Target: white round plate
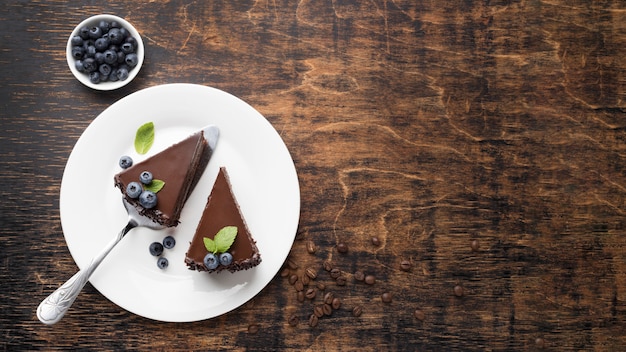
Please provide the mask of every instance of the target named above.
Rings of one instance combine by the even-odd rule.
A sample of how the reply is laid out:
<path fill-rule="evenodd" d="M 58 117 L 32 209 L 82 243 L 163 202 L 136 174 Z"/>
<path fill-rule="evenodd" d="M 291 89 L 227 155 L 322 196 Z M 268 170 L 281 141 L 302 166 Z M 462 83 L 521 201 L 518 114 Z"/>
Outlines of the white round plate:
<path fill-rule="evenodd" d="M 178 227 L 157 231 L 141 228 L 131 230 L 95 271 L 89 282 L 110 300 L 126 310 L 150 319 L 172 322 L 188 322 L 211 318 L 233 310 L 251 299 L 263 289 L 280 269 L 292 246 L 299 221 L 300 193 L 295 166 L 281 137 L 266 119 L 247 103 L 218 89 L 192 84 L 169 84 L 144 89 L 119 100 L 104 111 L 89 125 L 77 142 L 68 160 L 61 184 L 60 205 L 61 222 L 68 247 L 77 265 L 83 269 L 128 222 L 120 191 L 114 187 L 113 176 L 121 170 L 118 165 L 119 156 L 130 155 L 137 162 L 149 157 L 209 124 L 219 126 L 220 138 L 207 168 L 184 207 Z M 184 257 L 221 165 L 227 168 L 235 195 L 261 254 L 262 262 L 250 270 L 232 273 L 209 274 L 188 270 L 184 262 Z M 139 126 L 151 120 L 155 126 L 155 143 L 146 155 L 138 155 L 133 148 L 135 133 Z M 174 235 L 177 245 L 163 253 L 169 261 L 169 267 L 164 270 L 157 268 L 157 258 L 149 254 L 149 243 L 162 240 L 166 235 Z"/>

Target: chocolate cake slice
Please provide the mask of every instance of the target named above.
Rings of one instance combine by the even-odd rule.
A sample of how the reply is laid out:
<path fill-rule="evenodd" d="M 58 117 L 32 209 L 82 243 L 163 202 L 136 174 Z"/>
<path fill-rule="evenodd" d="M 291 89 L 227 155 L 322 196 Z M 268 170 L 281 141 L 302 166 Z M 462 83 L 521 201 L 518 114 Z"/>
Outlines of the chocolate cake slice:
<path fill-rule="evenodd" d="M 255 242 L 243 217 L 239 206 L 233 193 L 228 174 L 225 167 L 221 167 L 210 195 L 186 255 L 185 262 L 191 270 L 214 272 L 225 270 L 232 272 L 249 269 L 258 265 L 261 261 L 261 257 Z M 219 264 L 216 268 L 210 269 L 204 264 L 204 258 L 209 252 L 205 246 L 204 241 L 205 237 L 213 240 L 218 232 L 228 226 L 237 226 L 237 234 L 228 251 L 232 256 L 232 262 L 228 265 Z"/>
<path fill-rule="evenodd" d="M 114 176 L 115 186 L 119 188 L 128 202 L 137 208 L 140 214 L 158 223 L 168 227 L 173 227 L 178 225 L 181 211 L 185 203 L 204 171 L 215 147 L 217 141 L 218 131 L 214 125 L 195 133 L 183 140 L 148 158 L 122 171 Z M 137 198 L 131 198 L 125 193 L 128 183 L 139 181 L 139 175 L 144 171 L 152 172 L 153 178 L 164 181 L 164 186 L 157 194 L 157 203 L 155 207 L 148 209 L 142 206 Z"/>

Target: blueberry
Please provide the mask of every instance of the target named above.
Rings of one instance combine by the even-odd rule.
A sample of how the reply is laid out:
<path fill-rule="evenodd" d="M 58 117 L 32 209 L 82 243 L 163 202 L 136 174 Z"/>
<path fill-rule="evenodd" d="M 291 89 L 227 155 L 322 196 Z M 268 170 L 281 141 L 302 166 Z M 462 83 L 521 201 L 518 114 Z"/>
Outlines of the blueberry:
<path fill-rule="evenodd" d="M 162 269 L 166 269 L 168 266 L 169 262 L 168 262 L 167 258 L 163 257 L 161 257 L 157 260 L 157 264 L 158 268 Z"/>
<path fill-rule="evenodd" d="M 110 27 L 110 23 L 107 21 L 103 20 L 99 22 L 98 26 L 104 34 L 108 32 Z"/>
<path fill-rule="evenodd" d="M 173 236 L 168 236 L 163 239 L 163 246 L 168 249 L 170 249 L 174 247 L 176 242 Z"/>
<path fill-rule="evenodd" d="M 140 195 L 139 198 L 139 202 L 144 208 L 149 209 L 154 208 L 157 204 L 157 195 L 153 192 L 148 190 L 144 190 Z"/>
<path fill-rule="evenodd" d="M 78 60 L 76 61 L 75 62 L 75 68 L 80 72 L 85 72 L 85 71 L 82 60 Z"/>
<path fill-rule="evenodd" d="M 104 54 L 101 52 L 96 52 L 94 56 L 94 58 L 97 64 L 100 65 L 104 63 Z"/>
<path fill-rule="evenodd" d="M 226 252 L 219 255 L 219 261 L 221 265 L 226 266 L 230 265 L 232 262 L 233 258 L 231 254 L 227 252 Z"/>
<path fill-rule="evenodd" d="M 110 66 L 108 64 L 104 63 L 99 66 L 99 70 L 100 74 L 105 76 L 109 76 L 112 70 Z"/>
<path fill-rule="evenodd" d="M 94 45 L 88 45 L 85 50 L 85 55 L 88 57 L 94 57 L 97 51 Z"/>
<path fill-rule="evenodd" d="M 89 38 L 94 39 L 100 38 L 102 34 L 102 30 L 100 27 L 94 26 L 89 29 Z"/>
<path fill-rule="evenodd" d="M 71 53 L 73 58 L 79 60 L 77 59 L 81 59 L 84 55 L 85 51 L 83 47 L 81 46 L 73 46 L 72 49 Z"/>
<path fill-rule="evenodd" d="M 119 67 L 117 71 L 117 78 L 122 81 L 126 80 L 129 76 L 129 72 L 127 68 L 123 67 Z"/>
<path fill-rule="evenodd" d="M 124 39 L 121 32 L 120 33 L 120 28 L 116 27 L 110 29 L 108 33 L 110 42 L 113 44 L 117 45 L 122 43 Z"/>
<path fill-rule="evenodd" d="M 154 242 L 150 244 L 149 249 L 150 254 L 154 256 L 160 256 L 163 252 L 164 248 L 162 244 L 158 242 Z"/>
<path fill-rule="evenodd" d="M 147 171 L 144 171 L 140 174 L 139 179 L 142 183 L 147 185 L 151 183 L 153 179 L 153 176 L 151 172 Z"/>
<path fill-rule="evenodd" d="M 127 43 L 128 43 L 132 44 L 135 48 L 137 45 L 137 41 L 134 37 L 130 36 L 125 39 L 126 44 Z"/>
<path fill-rule="evenodd" d="M 90 82 L 96 84 L 100 83 L 100 73 L 96 71 L 89 73 L 89 78 Z"/>
<path fill-rule="evenodd" d="M 120 64 L 124 63 L 126 54 L 120 49 L 116 54 L 117 54 L 117 63 Z"/>
<path fill-rule="evenodd" d="M 87 72 L 93 72 L 97 70 L 97 63 L 94 58 L 88 57 L 83 60 L 83 67 L 86 73 Z"/>
<path fill-rule="evenodd" d="M 129 66 L 131 67 L 135 67 L 138 63 L 138 58 L 137 54 L 133 53 L 129 53 L 131 54 L 126 55 L 125 59 L 125 63 Z"/>
<path fill-rule="evenodd" d="M 76 35 L 71 38 L 71 42 L 72 46 L 82 46 L 84 41 L 82 37 L 80 35 Z"/>
<path fill-rule="evenodd" d="M 143 189 L 140 183 L 138 182 L 131 182 L 127 185 L 126 190 L 126 194 L 129 198 L 134 199 L 138 198 L 142 193 Z"/>
<path fill-rule="evenodd" d="M 203 260 L 204 264 L 209 270 L 213 270 L 217 268 L 219 264 L 219 262 L 216 256 L 212 253 L 208 253 L 204 258 Z"/>
<path fill-rule="evenodd" d="M 104 57 L 104 62 L 110 65 L 116 63 L 117 63 L 117 55 L 116 51 L 112 50 L 108 49 L 110 50 L 107 50 L 103 53 Z"/>
<path fill-rule="evenodd" d="M 126 169 L 133 165 L 133 161 L 131 157 L 126 155 L 121 157 L 120 156 L 119 165 L 120 167 L 124 169 Z"/>
<path fill-rule="evenodd" d="M 133 44 L 126 42 L 121 45 L 121 50 L 126 54 L 128 54 L 134 52 L 134 48 Z"/>
<path fill-rule="evenodd" d="M 79 31 L 78 35 L 84 40 L 85 40 L 89 39 L 89 28 L 87 27 L 83 27 L 79 29 Z"/>
<path fill-rule="evenodd" d="M 109 45 L 109 41 L 108 37 L 101 37 L 97 39 L 96 38 L 94 45 L 97 50 L 101 52 L 105 51 L 108 47 Z"/>

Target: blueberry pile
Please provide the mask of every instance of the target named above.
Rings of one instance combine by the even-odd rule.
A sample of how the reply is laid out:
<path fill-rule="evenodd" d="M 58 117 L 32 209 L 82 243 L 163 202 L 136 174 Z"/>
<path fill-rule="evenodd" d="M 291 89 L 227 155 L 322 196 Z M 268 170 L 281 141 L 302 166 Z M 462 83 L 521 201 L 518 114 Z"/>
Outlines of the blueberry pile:
<path fill-rule="evenodd" d="M 149 249 L 150 254 L 154 256 L 158 257 L 157 264 L 158 268 L 162 269 L 166 269 L 169 264 L 167 258 L 161 256 L 165 249 L 172 249 L 175 245 L 176 242 L 173 236 L 168 236 L 163 239 L 162 243 L 158 242 L 154 242 L 150 244 Z"/>
<path fill-rule="evenodd" d="M 138 44 L 136 39 L 123 27 L 117 21 L 101 21 L 96 26 L 80 28 L 78 34 L 71 38 L 71 54 L 75 60 L 75 66 L 78 71 L 87 74 L 91 82 L 95 84 L 107 81 L 124 81 L 129 77 L 129 73 L 138 63 L 139 59 L 137 53 Z"/>
<path fill-rule="evenodd" d="M 143 185 L 150 185 L 153 180 L 153 176 L 151 172 L 147 171 L 143 171 L 139 177 L 139 182 L 130 182 L 126 188 L 126 195 L 132 199 L 139 199 L 140 205 L 147 209 L 150 209 L 156 206 L 158 200 L 157 195 L 153 191 L 144 189 Z M 119 161 L 119 166 L 125 169 L 133 165 L 133 160 L 128 156 L 122 156 Z"/>

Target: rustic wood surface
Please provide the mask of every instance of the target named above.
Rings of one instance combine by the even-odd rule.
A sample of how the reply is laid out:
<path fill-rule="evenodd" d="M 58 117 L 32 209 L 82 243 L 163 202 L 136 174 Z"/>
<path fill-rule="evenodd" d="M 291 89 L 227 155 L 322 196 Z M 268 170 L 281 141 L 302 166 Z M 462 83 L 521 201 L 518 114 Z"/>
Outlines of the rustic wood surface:
<path fill-rule="evenodd" d="M 357 1 L 304 0 L 296 1 L 172 1 L 122 0 L 106 4 L 38 0 L 5 2 L 0 8 L 0 164 L 0 350 L 312 350 L 577 350 L 626 351 L 626 3 L 616 0 L 473 1 L 393 0 Z M 59 188 L 67 158 L 80 134 L 101 111 L 122 97 L 147 87 L 176 81 L 214 86 L 242 98 L 262 113 L 282 136 L 294 159 L 300 180 L 302 204 L 300 224 L 288 265 L 258 296 L 234 311 L 211 320 L 189 323 L 162 323 L 134 315 L 116 306 L 88 284 L 68 315 L 57 325 L 45 326 L 35 318 L 37 303 L 77 270 L 63 238 L 59 214 Z M 97 13 L 113 13 L 132 22 L 144 38 L 147 59 L 138 77 L 126 87 L 112 92 L 95 92 L 81 85 L 68 70 L 63 49 L 71 29 L 85 18 Z M 304 289 L 325 285 L 313 299 L 300 302 L 288 276 L 302 276 L 309 266 L 318 274 Z M 328 291 L 343 303 L 311 327 L 308 319 Z M 340 270 L 343 287 L 323 267 L 325 262 Z M 359 272 L 376 277 L 373 286 L 360 281 Z M 348 253 L 338 253 L 337 243 L 347 244 Z M 390 303 L 382 302 L 384 292 L 393 295 Z M 407 272 L 401 269 L 402 260 L 411 263 Z M 363 310 L 358 318 L 351 313 L 356 306 Z M 317 249 L 308 253 L 309 242 Z"/>

